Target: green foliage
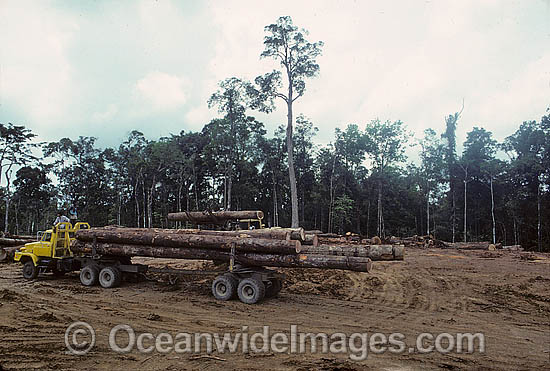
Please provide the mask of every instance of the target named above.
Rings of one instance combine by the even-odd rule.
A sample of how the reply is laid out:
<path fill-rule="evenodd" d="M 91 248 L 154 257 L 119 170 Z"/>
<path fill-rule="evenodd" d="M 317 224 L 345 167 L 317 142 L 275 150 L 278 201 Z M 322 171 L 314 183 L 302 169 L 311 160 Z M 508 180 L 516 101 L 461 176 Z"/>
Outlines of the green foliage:
<path fill-rule="evenodd" d="M 269 58 L 273 58 L 279 61 L 286 74 L 288 81 L 288 96 L 274 91 L 273 87 L 281 86 L 281 74 L 274 72 L 261 78 L 257 82 L 262 87 L 261 92 L 272 91 L 274 95 L 283 98 L 287 103 L 295 100 L 304 94 L 305 90 L 305 78 L 310 78 L 316 76 L 319 71 L 319 66 L 315 60 L 321 53 L 323 45 L 322 41 L 312 43 L 306 40 L 308 32 L 295 26 L 289 16 L 279 17 L 276 23 L 264 27 L 267 34 L 264 39 L 264 44 L 265 48 L 260 57 Z"/>
<path fill-rule="evenodd" d="M 400 164 L 406 159 L 405 152 L 405 147 L 411 136 L 406 130 L 403 123 L 399 120 L 394 122 L 388 121 L 382 122 L 378 119 L 372 121 L 366 126 L 365 133 L 366 152 L 373 163 L 374 169 L 380 173 L 384 173 L 388 167 Z"/>

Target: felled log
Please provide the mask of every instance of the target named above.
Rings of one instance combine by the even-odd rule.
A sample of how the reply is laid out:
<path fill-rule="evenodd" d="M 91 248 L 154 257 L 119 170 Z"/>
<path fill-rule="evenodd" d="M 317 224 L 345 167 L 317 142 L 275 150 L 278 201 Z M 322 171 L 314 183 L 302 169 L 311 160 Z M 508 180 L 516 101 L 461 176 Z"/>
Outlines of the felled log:
<path fill-rule="evenodd" d="M 318 237 L 323 238 L 340 238 L 341 236 L 337 234 L 333 233 L 322 233 L 318 234 Z"/>
<path fill-rule="evenodd" d="M 323 231 L 319 230 L 307 230 L 306 229 L 305 234 L 323 234 Z"/>
<path fill-rule="evenodd" d="M 320 244 L 338 244 L 347 243 L 346 238 L 344 237 L 321 237 L 321 235 L 317 235 Z"/>
<path fill-rule="evenodd" d="M 303 228 L 292 228 L 290 229 L 289 229 L 291 233 L 291 239 L 295 240 L 304 241 L 305 239 L 305 233 Z"/>
<path fill-rule="evenodd" d="M 5 246 L 16 246 L 23 245 L 30 242 L 36 241 L 37 240 L 33 238 L 27 239 L 13 238 L 1 237 L 0 240 L 0 245 Z"/>
<path fill-rule="evenodd" d="M 364 272 L 368 272 L 371 268 L 372 263 L 371 259 L 362 257 L 332 256 L 313 255 L 305 254 L 281 255 L 273 254 L 241 253 L 236 255 L 235 259 L 237 262 L 251 266 L 260 266 L 302 268 L 341 269 Z M 198 248 L 186 249 L 170 247 L 134 245 L 126 244 L 102 243 L 96 243 L 95 248 L 97 253 L 105 255 L 131 257 L 136 256 L 162 258 L 184 259 L 230 261 L 230 252 L 211 249 L 202 249 Z M 75 240 L 70 247 L 74 253 L 81 253 L 88 254 L 92 252 L 93 243 Z"/>
<path fill-rule="evenodd" d="M 291 239 L 291 232 L 285 229 L 280 228 L 260 229 L 248 230 L 226 231 L 195 229 L 171 229 L 149 228 L 130 228 L 115 226 L 109 226 L 101 228 L 93 228 L 90 230 L 96 230 L 100 229 L 109 230 L 117 230 L 141 232 L 147 231 L 156 233 L 173 234 L 184 234 L 207 235 L 219 236 L 242 237 L 266 238 L 270 239 L 289 240 Z"/>
<path fill-rule="evenodd" d="M 179 248 L 192 248 L 221 249 L 230 250 L 233 244 L 238 251 L 269 253 L 279 253 L 288 254 L 295 253 L 301 245 L 300 241 L 259 238 L 253 238 L 236 236 L 214 235 L 202 235 L 182 233 L 167 233 L 162 230 L 136 229 L 129 229 L 123 228 L 117 229 L 111 228 L 107 229 L 95 228 L 86 230 L 78 230 L 75 235 L 77 240 L 88 242 L 96 241 L 96 242 L 138 245 L 161 246 Z"/>
<path fill-rule="evenodd" d="M 246 219 L 263 219 L 264 215 L 263 211 L 224 211 L 210 212 L 206 211 L 186 212 L 168 213 L 168 220 L 189 222 L 197 224 L 224 224 L 227 220 Z"/>
<path fill-rule="evenodd" d="M 404 260 L 404 247 L 396 245 L 369 245 L 365 246 L 355 245 L 342 245 L 336 246 L 320 245 L 316 247 L 311 246 L 301 246 L 299 250 L 300 253 L 320 255 L 337 256 L 362 257 L 367 257 L 374 261 L 381 260 Z"/>
<path fill-rule="evenodd" d="M 506 246 L 503 246 L 502 248 L 503 250 L 512 251 L 522 251 L 524 250 L 521 245 L 510 245 Z"/>
<path fill-rule="evenodd" d="M 305 237 L 304 241 L 302 241 L 302 245 L 305 245 L 318 246 L 319 242 L 318 236 L 314 234 L 306 234 Z"/>
<path fill-rule="evenodd" d="M 492 245 L 490 242 L 457 242 L 453 243 L 445 243 L 444 247 L 447 248 L 459 249 L 466 250 L 489 250 L 490 245 Z M 493 244 L 494 249 L 498 248 L 494 245 Z M 498 247 L 499 249 L 501 247 L 500 243 Z"/>

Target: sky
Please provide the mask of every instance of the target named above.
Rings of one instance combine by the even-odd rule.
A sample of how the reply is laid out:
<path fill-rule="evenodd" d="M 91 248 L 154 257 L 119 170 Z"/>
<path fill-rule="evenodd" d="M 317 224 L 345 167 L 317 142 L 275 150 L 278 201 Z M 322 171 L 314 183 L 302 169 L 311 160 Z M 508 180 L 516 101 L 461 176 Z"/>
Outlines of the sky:
<path fill-rule="evenodd" d="M 309 31 L 308 41 L 324 41 L 323 54 L 318 59 L 320 74 L 308 81 L 305 95 L 295 102 L 294 112 L 307 117 L 320 129 L 315 142 L 325 145 L 333 139 L 335 129 L 354 123 L 362 128 L 373 119 L 400 120 L 418 137 L 429 127 L 441 133 L 444 129 L 446 115 L 459 111 L 464 99 L 464 111 L 458 123 L 457 140 L 461 144 L 473 126 L 485 127 L 498 141 L 513 133 L 523 121 L 540 119 L 550 105 L 550 0 L 538 0 L 338 1 L 286 1 L 213 1 L 23 1 L 0 0 L 0 123 L 12 123 L 30 128 L 43 141 L 56 141 L 63 137 L 95 136 L 100 146 L 118 146 L 132 130 L 140 130 L 151 140 L 185 131 L 197 131 L 220 113 L 208 108 L 207 101 L 221 80 L 234 76 L 251 80 L 279 66 L 273 61 L 259 58 L 263 49 L 264 27 L 284 15 L 290 15 L 296 25 Z M 276 112 L 267 115 L 249 111 L 264 123 L 269 135 L 286 120 L 286 108 L 279 102 Z"/>

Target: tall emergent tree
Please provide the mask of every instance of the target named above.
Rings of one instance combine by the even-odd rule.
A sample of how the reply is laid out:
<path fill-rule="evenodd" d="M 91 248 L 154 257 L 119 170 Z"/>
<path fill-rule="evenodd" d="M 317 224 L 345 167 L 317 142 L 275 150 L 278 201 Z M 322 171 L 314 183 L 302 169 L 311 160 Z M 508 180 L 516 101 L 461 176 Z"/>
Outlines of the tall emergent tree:
<path fill-rule="evenodd" d="M 446 127 L 445 132 L 440 136 L 446 140 L 446 144 L 445 159 L 447 167 L 449 184 L 449 199 L 452 210 L 451 213 L 452 235 L 452 242 L 455 243 L 456 219 L 456 207 L 455 203 L 456 197 L 456 178 L 455 174 L 456 166 L 456 131 L 457 123 L 464 109 L 464 100 L 460 111 L 445 117 Z"/>
<path fill-rule="evenodd" d="M 275 70 L 262 76 L 257 77 L 255 81 L 260 87 L 260 95 L 268 99 L 281 98 L 287 105 L 287 119 L 286 138 L 291 196 L 292 218 L 292 227 L 299 227 L 298 200 L 293 154 L 293 103 L 305 93 L 305 79 L 316 76 L 319 71 L 319 66 L 315 60 L 321 53 L 323 42 L 310 43 L 305 37 L 309 33 L 303 29 L 299 30 L 293 23 L 290 16 L 279 17 L 276 23 L 266 26 L 264 30 L 267 34 L 264 39 L 265 50 L 261 53 L 261 57 L 270 57 L 279 61 L 287 79 L 285 86 L 283 88 L 282 73 Z"/>
<path fill-rule="evenodd" d="M 6 187 L 5 210 L 5 217 L 4 232 L 8 233 L 9 210 L 11 198 L 10 185 L 12 170 L 12 166 L 22 165 L 34 158 L 31 152 L 31 148 L 37 145 L 30 142 L 36 135 L 23 126 L 19 126 L 9 123 L 6 125 L 0 123 L 0 182 L 3 170 L 7 181 Z"/>

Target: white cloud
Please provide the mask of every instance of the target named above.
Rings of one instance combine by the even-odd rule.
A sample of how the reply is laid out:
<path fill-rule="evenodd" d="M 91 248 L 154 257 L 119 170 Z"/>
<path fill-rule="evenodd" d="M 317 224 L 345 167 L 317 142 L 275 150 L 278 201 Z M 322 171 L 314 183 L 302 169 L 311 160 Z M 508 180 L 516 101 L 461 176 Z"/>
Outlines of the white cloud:
<path fill-rule="evenodd" d="M 74 70 L 68 59 L 67 52 L 74 39 L 79 27 L 74 18 L 48 8 L 44 2 L 1 2 L 0 7 L 0 72 L 0 102 L 14 110 L 23 112 L 26 117 L 24 124 L 45 127 L 62 118 L 70 112 L 70 103 L 76 88 L 73 83 Z"/>
<path fill-rule="evenodd" d="M 109 104 L 105 111 L 93 113 L 91 119 L 93 123 L 103 123 L 110 120 L 114 119 L 119 110 L 118 109 L 117 105 L 113 104 Z"/>
<path fill-rule="evenodd" d="M 134 91 L 138 97 L 144 100 L 155 110 L 162 111 L 173 110 L 179 108 L 186 103 L 188 94 L 189 84 L 186 78 L 169 74 L 162 72 L 156 71 L 148 74 L 137 82 L 135 86 Z"/>
<path fill-rule="evenodd" d="M 207 107 L 208 97 L 216 90 L 218 81 L 234 76 L 251 79 L 278 66 L 276 62 L 259 58 L 263 48 L 264 27 L 283 15 L 290 15 L 296 25 L 310 31 L 309 40 L 326 42 L 319 62 L 321 69 L 319 76 L 308 81 L 306 94 L 295 103 L 295 115 L 303 113 L 319 127 L 318 142 L 325 143 L 333 140 L 334 128 L 357 122 L 361 127 L 374 118 L 401 120 L 419 136 L 425 127 L 443 130 L 445 115 L 459 110 L 463 97 L 466 106 L 458 126 L 458 143 L 474 125 L 482 125 L 499 139 L 514 132 L 522 120 L 539 119 L 550 102 L 550 63 L 548 49 L 550 42 L 550 6 L 542 1 L 521 2 L 475 1 L 388 2 L 382 1 L 337 2 L 332 0 L 259 2 L 250 0 L 195 2 L 160 1 L 118 2 L 33 2 L 0 0 L 0 122 L 10 121 L 28 125 L 33 131 L 52 140 L 59 138 L 58 131 L 70 136 L 93 135 L 110 139 L 109 146 L 133 128 L 157 137 L 181 130 L 198 130 L 219 113 Z M 277 110 L 269 115 L 249 112 L 266 124 L 269 134 L 286 119 L 286 108 L 279 102 Z"/>

